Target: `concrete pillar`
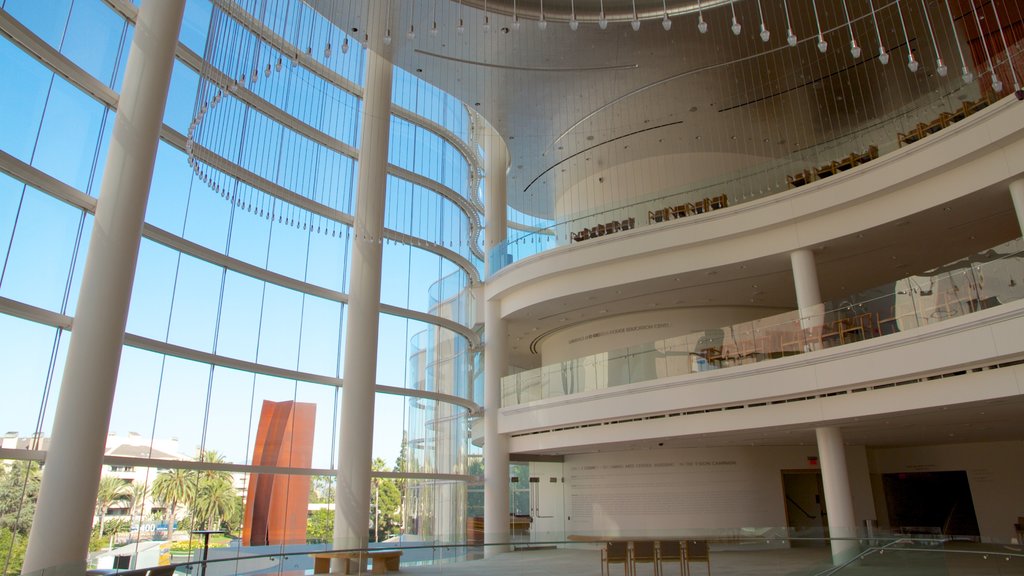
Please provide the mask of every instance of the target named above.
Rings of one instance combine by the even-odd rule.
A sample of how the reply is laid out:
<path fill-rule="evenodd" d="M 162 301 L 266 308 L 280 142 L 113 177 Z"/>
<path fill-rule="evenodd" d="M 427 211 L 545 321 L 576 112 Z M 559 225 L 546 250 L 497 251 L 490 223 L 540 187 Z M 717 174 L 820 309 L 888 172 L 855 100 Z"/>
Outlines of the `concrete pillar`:
<path fill-rule="evenodd" d="M 1024 179 L 1014 181 L 1010 185 L 1010 191 L 1019 226 L 1024 234 Z"/>
<path fill-rule="evenodd" d="M 790 254 L 801 330 L 803 330 L 807 339 L 804 345 L 804 351 L 812 351 L 818 346 L 818 339 L 814 338 L 814 332 L 819 331 L 824 321 L 824 308 L 821 298 L 814 256 L 812 250 L 804 248 L 795 251 Z"/>
<path fill-rule="evenodd" d="M 23 567 L 25 573 L 56 566 L 80 566 L 84 571 L 116 382 L 142 230 L 169 84 L 185 0 L 146 0 L 140 8 L 128 60 L 100 190 L 52 432 L 39 497 Z"/>
<path fill-rule="evenodd" d="M 509 461 L 507 436 L 498 432 L 498 414 L 501 404 L 501 378 L 506 374 L 508 365 L 507 323 L 501 318 L 501 300 L 494 299 L 485 302 L 484 410 L 485 414 L 484 453 L 485 475 L 484 483 L 485 497 L 484 525 L 485 557 L 508 551 L 509 531 Z M 500 265 L 493 259 L 504 259 L 504 251 L 499 249 L 506 238 L 506 177 L 508 166 L 507 147 L 498 134 L 488 127 L 484 142 L 486 181 L 485 213 L 486 223 L 485 232 L 486 268 L 492 271 Z"/>
<path fill-rule="evenodd" d="M 860 550 L 857 539 L 857 529 L 842 434 L 838 427 L 821 427 L 816 429 L 818 449 L 827 514 L 833 560 L 834 564 L 838 565 L 852 558 Z"/>
<path fill-rule="evenodd" d="M 347 323 L 342 396 L 342 412 L 339 428 L 338 471 L 336 481 L 336 506 L 334 528 L 334 546 L 338 548 L 362 548 L 368 544 L 371 476 L 382 259 L 385 207 L 385 192 L 392 92 L 392 68 L 383 39 L 386 28 L 386 2 L 370 2 L 367 25 L 368 35 L 356 206 L 353 233 L 349 298 L 346 310 Z"/>

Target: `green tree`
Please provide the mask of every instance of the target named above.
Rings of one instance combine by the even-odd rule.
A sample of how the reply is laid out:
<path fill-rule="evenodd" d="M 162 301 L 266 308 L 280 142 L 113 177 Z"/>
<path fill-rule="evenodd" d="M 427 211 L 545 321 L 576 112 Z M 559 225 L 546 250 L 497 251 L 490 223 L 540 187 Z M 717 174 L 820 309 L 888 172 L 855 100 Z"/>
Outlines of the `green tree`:
<path fill-rule="evenodd" d="M 200 477 L 190 509 L 196 526 L 205 529 L 216 529 L 221 528 L 221 523 L 225 522 L 237 513 L 236 493 L 229 474 L 228 478 L 216 476 L 210 477 Z"/>
<path fill-rule="evenodd" d="M 172 536 L 176 515 L 177 504 L 190 502 L 195 492 L 196 480 L 188 471 L 181 469 L 171 469 L 159 473 L 153 482 L 152 491 L 153 497 L 162 504 L 169 507 L 167 518 Z"/>
<path fill-rule="evenodd" d="M 335 491 L 335 477 L 328 475 L 315 475 L 311 477 L 309 503 L 330 503 L 334 501 Z"/>
<path fill-rule="evenodd" d="M 104 535 L 104 518 L 111 505 L 116 502 L 125 500 L 129 497 L 128 492 L 129 488 L 124 480 L 111 476 L 103 476 L 100 480 L 96 500 L 96 513 L 100 528 L 99 533 L 100 537 Z"/>
<path fill-rule="evenodd" d="M 0 530 L 7 530 L 14 535 L 27 535 L 35 509 L 41 480 L 40 467 L 37 462 L 27 461 L 14 461 L 7 465 L 0 464 Z"/>
<path fill-rule="evenodd" d="M 401 492 L 393 479 L 387 478 L 373 477 L 372 481 L 370 502 L 371 506 L 370 515 L 372 529 L 371 536 L 372 541 L 381 541 L 399 533 L 401 525 Z M 377 472 L 386 471 L 386 463 L 380 458 L 375 458 L 372 465 L 372 471 Z"/>
<path fill-rule="evenodd" d="M 309 517 L 307 521 L 307 540 L 313 542 L 324 542 L 328 543 L 333 542 L 334 522 L 334 511 L 329 509 L 320 509 L 313 512 Z"/>
<path fill-rule="evenodd" d="M 138 484 L 132 483 L 129 487 L 126 500 L 129 505 L 129 515 L 134 517 L 137 513 L 140 518 L 145 515 L 144 505 L 147 494 L 147 488 L 145 484 L 141 483 Z"/>
<path fill-rule="evenodd" d="M 0 568 L 3 568 L 2 574 L 7 575 L 13 575 L 20 574 L 27 546 L 27 534 L 18 533 L 6 528 L 0 528 Z"/>

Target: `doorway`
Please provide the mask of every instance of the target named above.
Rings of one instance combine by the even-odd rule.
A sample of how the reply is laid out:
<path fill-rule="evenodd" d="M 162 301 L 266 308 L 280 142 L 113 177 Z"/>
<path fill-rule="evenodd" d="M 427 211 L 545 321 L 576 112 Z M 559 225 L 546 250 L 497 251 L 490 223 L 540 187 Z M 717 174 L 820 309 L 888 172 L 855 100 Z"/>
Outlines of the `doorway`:
<path fill-rule="evenodd" d="M 786 515 L 792 546 L 796 547 L 807 546 L 826 546 L 827 519 L 822 478 L 819 470 L 791 470 L 782 472 Z"/>
<path fill-rule="evenodd" d="M 966 471 L 944 471 L 940 472 L 915 472 L 882 474 L 882 478 L 890 526 L 894 532 L 921 535 L 942 535 L 956 538 L 977 539 L 980 535 L 968 478 Z"/>

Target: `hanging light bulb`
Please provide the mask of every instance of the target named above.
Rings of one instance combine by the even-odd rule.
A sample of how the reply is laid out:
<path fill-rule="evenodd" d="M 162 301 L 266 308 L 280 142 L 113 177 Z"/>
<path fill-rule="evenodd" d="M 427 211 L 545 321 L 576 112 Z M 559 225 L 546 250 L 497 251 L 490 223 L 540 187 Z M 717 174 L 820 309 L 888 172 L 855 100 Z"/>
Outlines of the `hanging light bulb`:
<path fill-rule="evenodd" d="M 818 31 L 818 40 L 817 47 L 822 54 L 826 53 L 828 48 L 828 44 L 823 35 L 822 31 L 819 17 L 816 4 L 816 0 L 812 0 L 812 5 L 816 23 Z"/>
<path fill-rule="evenodd" d="M 663 8 L 664 14 L 662 22 L 662 26 L 665 31 L 670 31 L 672 24 L 671 18 L 670 20 L 668 13 L 666 0 L 663 0 Z"/>
<path fill-rule="evenodd" d="M 279 72 L 281 71 L 283 66 L 283 62 L 281 57 L 279 57 L 276 62 L 275 67 L 275 71 Z"/>
<path fill-rule="evenodd" d="M 936 71 L 940 77 L 946 77 L 948 70 L 943 61 L 942 56 L 939 50 L 936 39 L 934 29 L 932 25 L 930 17 L 928 13 L 927 6 L 922 2 L 922 8 L 926 23 L 930 33 L 933 45 L 933 49 L 936 55 Z"/>
<path fill-rule="evenodd" d="M 904 35 L 908 51 L 908 69 L 913 73 L 917 71 L 919 67 L 919 65 L 913 52 L 910 41 L 901 7 L 900 0 L 896 0 L 897 9 L 900 19 L 901 25 Z"/>
<path fill-rule="evenodd" d="M 517 4 L 516 0 L 513 0 L 513 15 L 512 30 L 519 30 L 521 25 L 518 17 L 517 8 Z"/>
<path fill-rule="evenodd" d="M 326 58 L 330 58 L 332 54 L 332 46 L 330 42 L 327 42 L 327 43 L 324 50 L 324 57 Z M 268 67 L 268 72 L 269 70 L 269 65 Z"/>
<path fill-rule="evenodd" d="M 457 32 L 461 34 L 465 31 L 464 21 L 461 17 L 457 26 Z"/>
<path fill-rule="evenodd" d="M 571 0 L 571 18 L 569 22 L 569 28 L 573 31 L 578 31 L 579 23 L 576 17 L 575 9 L 574 0 Z"/>
<path fill-rule="evenodd" d="M 490 32 L 491 27 L 490 24 L 489 15 L 488 11 L 487 0 L 484 0 L 484 18 L 483 29 L 485 33 Z"/>
<path fill-rule="evenodd" d="M 347 36 L 343 41 L 341 48 L 342 54 L 347 54 L 349 50 L 349 42 Z"/>
<path fill-rule="evenodd" d="M 962 67 L 962 75 L 961 77 L 965 84 L 970 84 L 973 80 L 973 75 L 968 69 L 959 40 L 957 32 L 955 20 L 953 16 L 951 8 L 949 4 L 949 0 L 946 1 L 947 12 L 950 18 L 954 39 L 954 44 L 957 48 L 960 56 Z"/>
<path fill-rule="evenodd" d="M 436 36 L 438 33 L 437 21 L 434 21 L 431 28 L 429 32 L 431 36 Z"/>
<path fill-rule="evenodd" d="M 936 70 L 937 74 L 941 77 L 946 77 L 948 73 L 948 67 L 944 63 L 941 57 L 938 57 L 936 64 Z"/>
<path fill-rule="evenodd" d="M 633 12 L 633 18 L 631 22 L 631 26 L 634 31 L 639 31 L 640 25 L 641 23 L 638 17 L 636 6 L 636 0 L 632 0 Z"/>
<path fill-rule="evenodd" d="M 908 68 L 912 73 L 916 73 L 919 68 L 919 63 L 913 53 L 911 51 L 908 55 L 908 65 L 907 63 Z"/>
<path fill-rule="evenodd" d="M 869 7 L 876 32 L 876 38 L 877 36 L 879 54 L 878 59 L 883 66 L 888 64 L 890 58 L 884 46 L 877 20 L 876 12 L 873 4 L 873 0 L 869 0 Z"/>
<path fill-rule="evenodd" d="M 390 45 L 392 40 L 390 29 L 388 29 L 383 39 L 383 43 L 386 45 Z"/>
<path fill-rule="evenodd" d="M 995 75 L 993 75 L 991 85 L 992 88 L 995 92 L 1000 93 L 1003 91 L 1004 86 L 1001 80 Z"/>
<path fill-rule="evenodd" d="M 415 38 L 415 34 L 414 25 L 410 23 L 410 27 L 408 32 L 407 33 L 407 38 L 411 40 Z"/>
<path fill-rule="evenodd" d="M 768 42 L 770 38 L 770 32 L 767 28 L 765 23 L 762 9 L 761 0 L 757 0 L 757 4 L 759 13 L 760 23 L 760 30 L 759 35 L 763 42 Z"/>
<path fill-rule="evenodd" d="M 707 22 L 703 18 L 701 2 L 698 0 L 698 29 L 701 34 L 705 34 L 708 30 L 708 26 Z"/>
<path fill-rule="evenodd" d="M 999 16 L 998 7 L 994 2 L 992 8 L 996 21 L 996 26 L 999 31 L 1000 37 L 1004 48 L 1004 52 L 1007 56 L 1007 62 L 1012 78 L 1014 85 L 1014 91 L 1018 100 L 1023 100 L 1019 80 L 1015 69 L 1012 62 L 1009 58 L 1010 53 L 1008 45 L 1006 41 L 1004 30 L 1001 24 L 1001 20 Z M 1001 80 L 997 85 L 994 81 L 993 87 L 997 92 L 1001 92 L 1003 87 Z"/>
<path fill-rule="evenodd" d="M 269 63 L 268 63 L 265 68 L 264 73 L 265 78 L 270 76 L 272 71 L 271 66 Z"/>
<path fill-rule="evenodd" d="M 734 2 L 736 0 L 730 0 L 730 7 L 732 11 L 731 26 L 731 30 L 734 35 L 739 36 L 742 30 L 742 27 L 738 21 L 735 13 Z"/>
<path fill-rule="evenodd" d="M 798 44 L 798 38 L 794 33 L 792 29 L 790 17 L 790 13 L 788 7 L 788 0 L 784 0 L 784 10 L 786 15 L 787 35 L 787 42 L 789 46 L 794 47 Z"/>
<path fill-rule="evenodd" d="M 858 59 L 862 55 L 862 50 L 854 36 L 852 25 L 849 14 L 846 0 L 842 0 L 842 4 L 844 15 L 847 21 L 847 25 L 850 37 L 850 51 L 851 55 L 854 59 Z"/>
<path fill-rule="evenodd" d="M 540 0 L 540 18 L 538 22 L 538 28 L 543 31 L 547 28 L 547 22 L 544 15 L 544 4 L 543 0 Z"/>

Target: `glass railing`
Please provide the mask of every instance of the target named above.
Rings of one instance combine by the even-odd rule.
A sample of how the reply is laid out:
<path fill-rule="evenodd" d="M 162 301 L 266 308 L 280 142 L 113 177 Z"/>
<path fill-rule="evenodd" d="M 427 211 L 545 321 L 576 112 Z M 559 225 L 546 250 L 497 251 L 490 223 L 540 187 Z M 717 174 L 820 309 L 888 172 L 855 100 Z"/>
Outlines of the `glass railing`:
<path fill-rule="evenodd" d="M 704 201 L 725 196 L 729 207 L 785 191 L 794 186 L 791 180 L 807 171 L 806 179 L 796 178 L 796 185 L 823 178 L 890 152 L 958 121 L 1003 96 L 1010 95 L 1011 89 L 995 95 L 988 86 L 990 75 L 985 75 L 965 84 L 951 81 L 940 90 L 929 92 L 891 114 L 857 130 L 801 150 L 787 157 L 774 158 L 767 162 L 730 171 L 728 175 L 688 183 L 678 189 L 658 192 L 646 198 L 631 198 L 628 202 L 585 208 L 577 213 L 558 216 L 558 222 L 535 232 L 522 234 L 493 248 L 488 260 L 487 276 L 514 262 L 571 242 L 571 234 L 607 226 L 633 219 L 634 228 L 676 218 L 683 211 L 672 213 L 672 209 L 690 204 L 700 206 Z M 1011 49 L 1013 62 L 1020 66 L 1020 45 Z M 818 167 L 832 167 L 831 172 L 818 173 Z M 668 209 L 667 217 L 659 217 L 658 212 Z M 709 207 L 697 213 L 713 210 Z"/>
<path fill-rule="evenodd" d="M 272 552 L 237 548 L 224 550 L 233 555 L 134 569 L 92 569 L 87 575 L 118 574 L 125 576 L 167 575 L 290 574 L 327 573 L 330 562 L 349 562 L 349 574 L 395 572 L 412 574 L 509 576 L 536 573 L 573 575 L 594 574 L 612 567 L 637 575 L 694 571 L 724 574 L 762 574 L 822 576 L 857 574 L 913 574 L 921 576 L 959 574 L 1024 574 L 1024 554 L 1014 542 L 982 542 L 978 536 L 950 536 L 938 532 L 921 534 L 873 531 L 848 538 L 829 538 L 822 527 L 817 534 L 803 534 L 788 528 L 698 529 L 551 535 L 547 538 L 517 539 L 494 544 L 391 543 L 376 547 L 356 549 L 332 549 L 327 545 L 278 547 Z M 37 576 L 55 576 L 72 573 L 55 569 L 31 573 Z"/>
<path fill-rule="evenodd" d="M 1019 239 L 954 263 L 855 295 L 840 303 L 826 303 L 806 309 L 722 327 L 716 327 L 547 365 L 502 378 L 502 406 L 506 407 L 561 396 L 590 392 L 611 387 L 755 363 L 834 347 L 920 327 L 1024 298 L 1024 241 Z"/>

